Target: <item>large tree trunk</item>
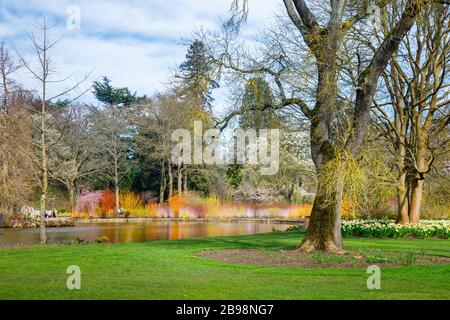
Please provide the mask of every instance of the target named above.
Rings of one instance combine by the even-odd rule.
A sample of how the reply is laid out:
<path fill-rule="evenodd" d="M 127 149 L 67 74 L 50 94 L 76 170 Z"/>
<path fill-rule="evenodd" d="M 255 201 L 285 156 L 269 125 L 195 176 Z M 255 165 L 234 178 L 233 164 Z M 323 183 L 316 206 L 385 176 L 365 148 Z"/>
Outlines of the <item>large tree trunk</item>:
<path fill-rule="evenodd" d="M 330 252 L 338 252 L 342 250 L 342 240 L 335 239 L 339 236 L 335 233 L 336 229 L 336 209 L 337 209 L 335 201 L 329 199 L 329 195 L 326 194 L 323 187 L 320 184 L 314 203 L 307 234 L 300 247 L 300 250 L 307 252 L 311 252 L 319 250 Z"/>
<path fill-rule="evenodd" d="M 396 222 L 403 225 L 409 223 L 409 216 L 408 218 L 409 207 L 408 192 L 406 182 L 407 173 L 405 169 L 405 164 L 406 150 L 404 145 L 399 144 L 397 152 L 397 191 L 398 209 Z"/>
<path fill-rule="evenodd" d="M 398 210 L 396 222 L 399 224 L 405 225 L 405 224 L 409 223 L 409 215 L 408 217 L 409 208 L 408 193 L 406 183 L 406 173 L 402 173 L 398 179 L 397 184 L 397 190 Z"/>
<path fill-rule="evenodd" d="M 341 159 L 341 163 L 338 174 L 336 176 L 337 181 L 336 185 L 336 189 L 331 192 L 323 184 L 320 178 L 322 168 L 329 166 L 329 162 L 333 160 L 335 156 L 332 146 L 325 143 L 320 152 L 313 157 L 321 161 L 316 163 L 319 178 L 318 189 L 314 202 L 309 227 L 305 238 L 300 247 L 301 251 L 309 252 L 316 251 L 339 252 L 343 251 L 344 247 L 341 232 L 341 215 L 343 195 L 344 188 L 343 173 L 345 166 L 345 159 Z"/>
<path fill-rule="evenodd" d="M 430 171 L 430 165 L 427 163 L 426 158 L 428 147 L 426 142 L 429 138 L 427 131 L 429 128 L 431 120 L 427 119 L 424 126 L 421 127 L 422 118 L 420 114 L 417 116 L 415 129 L 416 139 L 416 144 L 417 144 L 414 156 L 416 165 L 415 169 L 416 171 L 411 183 L 411 193 L 410 206 L 409 219 L 412 224 L 420 224 L 422 198 L 425 179 L 424 175 Z"/>
<path fill-rule="evenodd" d="M 409 222 L 412 224 L 418 224 L 420 223 L 421 211 L 421 206 L 423 190 L 424 180 L 416 179 L 412 182 L 411 199 L 409 217 Z"/>
<path fill-rule="evenodd" d="M 299 249 L 308 252 L 320 250 L 331 252 L 340 252 L 343 248 L 340 226 L 341 216 L 341 207 L 343 192 L 343 180 L 338 176 L 337 190 L 332 194 L 328 193 L 321 180 L 321 172 L 336 156 L 335 146 L 330 143 L 331 138 L 330 125 L 336 110 L 336 99 L 337 87 L 336 76 L 337 72 L 336 61 L 336 56 L 327 48 L 336 48 L 338 39 L 333 40 L 329 40 L 324 51 L 325 58 L 327 62 L 319 66 L 319 78 L 317 94 L 317 100 L 313 117 L 311 119 L 311 130 L 310 134 L 311 144 L 311 153 L 319 180 L 318 191 L 314 203 L 309 226 L 306 236 Z"/>

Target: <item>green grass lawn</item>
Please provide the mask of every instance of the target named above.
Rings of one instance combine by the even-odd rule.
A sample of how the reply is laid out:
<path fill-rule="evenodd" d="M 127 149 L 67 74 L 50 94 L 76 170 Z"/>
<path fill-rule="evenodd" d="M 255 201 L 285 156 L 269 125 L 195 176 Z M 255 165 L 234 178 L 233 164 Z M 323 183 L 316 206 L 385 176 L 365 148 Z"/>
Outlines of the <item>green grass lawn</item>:
<path fill-rule="evenodd" d="M 93 244 L 77 246 L 39 247 L 8 250 L 0 250 L 0 299 L 450 299 L 450 265 L 396 267 L 392 268 L 382 268 L 382 290 L 376 292 L 367 290 L 366 282 L 368 275 L 365 269 L 301 269 L 266 267 L 228 264 L 193 256 L 195 252 L 224 248 L 290 249 L 300 242 L 299 234 L 291 232 L 249 236 L 213 238 L 112 245 L 99 245 Z M 352 239 L 344 241 L 349 250 L 367 249 L 394 252 L 413 252 L 434 255 L 450 256 L 450 240 Z M 69 291 L 66 287 L 66 268 L 71 265 L 77 265 L 82 269 L 81 291 Z"/>

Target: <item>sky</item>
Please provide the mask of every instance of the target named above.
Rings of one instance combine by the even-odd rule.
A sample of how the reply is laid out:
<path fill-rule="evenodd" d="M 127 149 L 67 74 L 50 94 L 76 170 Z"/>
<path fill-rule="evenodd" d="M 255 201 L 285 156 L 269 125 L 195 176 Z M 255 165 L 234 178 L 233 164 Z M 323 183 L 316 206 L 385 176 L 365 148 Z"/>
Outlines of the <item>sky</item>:
<path fill-rule="evenodd" d="M 55 65 L 54 80 L 72 75 L 67 83 L 53 83 L 50 91 L 56 93 L 69 86 L 86 75 L 90 74 L 85 87 L 88 88 L 92 81 L 100 80 L 102 76 L 108 76 L 112 81 L 113 86 L 122 87 L 126 86 L 140 95 L 151 95 L 157 90 L 163 90 L 172 70 L 183 62 L 187 48 L 180 44 L 182 38 L 188 37 L 193 31 L 202 27 L 207 30 L 219 27 L 221 19 L 226 19 L 232 0 L 122 0 L 1 0 L 0 5 L 0 41 L 4 41 L 11 51 L 20 53 L 27 60 L 32 61 L 31 44 L 28 34 L 34 30 L 38 35 L 36 27 L 36 18 L 44 16 L 57 25 L 50 30 L 53 39 L 63 38 L 50 52 Z M 273 21 L 275 14 L 280 12 L 281 0 L 249 0 L 249 20 L 243 31 L 247 37 L 255 37 L 262 29 Z M 15 77 L 28 88 L 36 88 L 37 84 L 25 70 L 21 70 Z M 216 107 L 222 108 L 226 101 L 223 89 L 216 94 Z M 92 93 L 82 96 L 82 101 L 92 103 L 94 99 Z"/>

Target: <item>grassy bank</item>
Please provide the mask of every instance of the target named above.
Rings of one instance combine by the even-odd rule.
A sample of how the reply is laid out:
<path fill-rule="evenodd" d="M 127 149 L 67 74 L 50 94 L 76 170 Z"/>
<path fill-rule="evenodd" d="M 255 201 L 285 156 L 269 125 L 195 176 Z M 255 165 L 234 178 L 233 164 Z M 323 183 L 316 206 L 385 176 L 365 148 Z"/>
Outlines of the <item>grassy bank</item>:
<path fill-rule="evenodd" d="M 197 239 L 119 245 L 90 245 L 0 250 L 0 299 L 448 299 L 450 295 L 450 285 L 448 281 L 450 265 L 416 266 L 382 268 L 382 291 L 369 291 L 366 286 L 367 274 L 365 269 L 299 269 L 279 267 L 265 267 L 230 264 L 193 256 L 196 252 L 226 248 L 257 248 L 271 250 L 291 249 L 301 240 L 297 232 L 250 236 Z M 348 250 L 377 250 L 389 252 L 410 252 L 420 254 L 424 252 L 429 255 L 450 256 L 450 242 L 446 240 L 361 239 L 345 239 Z M 79 265 L 82 273 L 82 290 L 70 292 L 66 287 L 66 268 L 71 265 Z"/>

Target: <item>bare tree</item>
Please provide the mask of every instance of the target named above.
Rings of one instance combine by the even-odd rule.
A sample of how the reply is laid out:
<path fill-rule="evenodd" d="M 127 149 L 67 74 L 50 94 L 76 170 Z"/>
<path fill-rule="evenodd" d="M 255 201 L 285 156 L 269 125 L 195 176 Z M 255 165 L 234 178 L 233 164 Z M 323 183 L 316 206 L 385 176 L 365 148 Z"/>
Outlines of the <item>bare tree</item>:
<path fill-rule="evenodd" d="M 68 194 L 68 206 L 69 212 L 73 211 L 76 201 L 76 195 L 79 191 L 79 181 L 86 179 L 102 169 L 102 164 L 99 157 L 99 150 L 101 147 L 98 143 L 98 139 L 94 136 L 92 126 L 88 119 L 89 115 L 86 106 L 75 104 L 67 107 L 65 112 L 56 119 L 56 124 L 58 132 L 62 135 L 60 141 L 49 150 L 50 157 L 50 174 L 51 178 L 61 183 L 66 187 Z"/>
<path fill-rule="evenodd" d="M 373 100 L 379 79 L 391 57 L 398 49 L 403 38 L 412 28 L 423 5 L 432 5 L 430 1 L 409 0 L 402 4 L 390 1 L 375 1 L 381 9 L 388 5 L 397 6 L 402 13 L 380 45 L 376 47 L 372 56 L 365 56 L 355 79 L 354 97 L 347 107 L 347 118 L 352 117 L 347 127 L 348 134 L 341 147 L 338 143 L 334 128 L 339 110 L 339 79 L 343 65 L 339 58 L 352 31 L 357 30 L 370 14 L 367 9 L 368 1 L 357 2 L 342 0 L 332 0 L 328 3 L 318 1 L 284 0 L 284 4 L 291 22 L 295 27 L 294 32 L 299 34 L 312 57 L 317 80 L 315 84 L 315 99 L 310 103 L 299 95 L 285 79 L 286 74 L 290 72 L 291 66 L 284 64 L 286 52 L 281 51 L 279 56 L 264 56 L 259 59 L 248 59 L 251 63 L 243 63 L 243 59 L 238 57 L 240 50 L 230 44 L 236 24 L 236 14 L 225 26 L 225 36 L 212 39 L 212 62 L 224 69 L 243 75 L 248 74 L 264 74 L 270 77 L 278 93 L 278 104 L 276 108 L 294 107 L 301 111 L 310 123 L 311 153 L 319 178 L 327 167 L 339 165 L 340 170 L 335 170 L 338 174 L 334 180 L 334 189 L 330 194 L 329 187 L 319 180 L 318 192 L 314 203 L 310 226 L 300 248 L 305 251 L 323 250 L 330 251 L 339 251 L 343 249 L 341 233 L 341 211 L 344 182 L 342 171 L 346 168 L 348 160 L 355 157 L 359 152 L 368 128 Z M 235 116 L 243 112 L 238 110 L 229 114 L 224 120 L 219 122 L 219 127 L 224 127 Z"/>
<path fill-rule="evenodd" d="M 120 209 L 120 203 L 119 199 L 120 193 L 120 185 L 122 181 L 127 175 L 130 169 L 129 162 L 130 141 L 131 139 L 132 129 L 128 120 L 127 114 L 124 108 L 113 105 L 109 105 L 102 109 L 92 108 L 90 121 L 93 125 L 93 133 L 96 137 L 101 158 L 103 162 L 102 169 L 102 173 L 106 179 L 114 185 L 115 193 L 115 209 L 118 213 Z"/>
<path fill-rule="evenodd" d="M 13 78 L 13 74 L 19 69 L 20 65 L 16 63 L 8 51 L 4 43 L 0 43 L 0 64 L 1 86 L 0 90 L 2 102 L 0 109 L 0 209 L 4 209 L 7 213 L 12 214 L 17 207 L 25 202 L 28 198 L 31 190 L 32 180 L 31 167 L 27 157 L 33 151 L 30 142 L 31 133 L 28 115 L 25 106 L 32 97 L 18 88 Z"/>
<path fill-rule="evenodd" d="M 449 92 L 450 26 L 449 22 L 450 12 L 448 7 L 437 5 L 434 9 L 426 8 L 419 17 L 417 25 L 407 37 L 405 37 L 399 50 L 392 58 L 388 69 L 384 74 L 384 81 L 387 97 L 383 97 L 383 91 L 377 97 L 376 108 L 374 112 L 379 129 L 390 145 L 396 160 L 398 204 L 398 222 L 403 224 L 408 223 L 419 223 L 423 189 L 427 174 L 431 172 L 433 165 L 437 158 L 448 152 L 449 140 L 440 138 L 450 120 L 449 110 L 450 102 Z M 390 29 L 385 26 L 385 33 Z"/>
<path fill-rule="evenodd" d="M 0 91 L 2 99 L 2 108 L 6 111 L 7 107 L 8 99 L 12 90 L 15 85 L 14 81 L 11 76 L 20 68 L 19 64 L 15 63 L 5 46 L 4 42 L 0 42 L 0 64 L 1 82 L 1 86 Z"/>
<path fill-rule="evenodd" d="M 48 149 L 50 146 L 47 135 L 51 126 L 51 114 L 49 111 L 52 102 L 65 96 L 77 89 L 81 84 L 85 82 L 89 75 L 86 76 L 72 85 L 58 93 L 54 94 L 50 94 L 50 86 L 68 80 L 69 78 L 59 80 L 54 78 L 55 71 L 55 67 L 50 55 L 50 50 L 56 46 L 62 38 L 55 41 L 51 40 L 49 32 L 53 25 L 50 25 L 45 17 L 37 20 L 37 26 L 41 36 L 39 40 L 33 32 L 29 35 L 35 57 L 35 63 L 28 62 L 22 54 L 18 53 L 21 63 L 39 84 L 39 96 L 41 103 L 39 114 L 39 121 L 34 125 L 38 133 L 39 141 L 34 143 L 40 154 L 37 158 L 31 159 L 36 165 L 41 174 L 39 180 L 41 189 L 40 208 L 40 239 L 42 244 L 47 244 L 45 215 L 46 215 L 48 191 L 49 184 Z M 72 100 L 74 100 L 87 91 L 84 91 Z M 51 143 L 57 143 L 58 138 Z"/>

